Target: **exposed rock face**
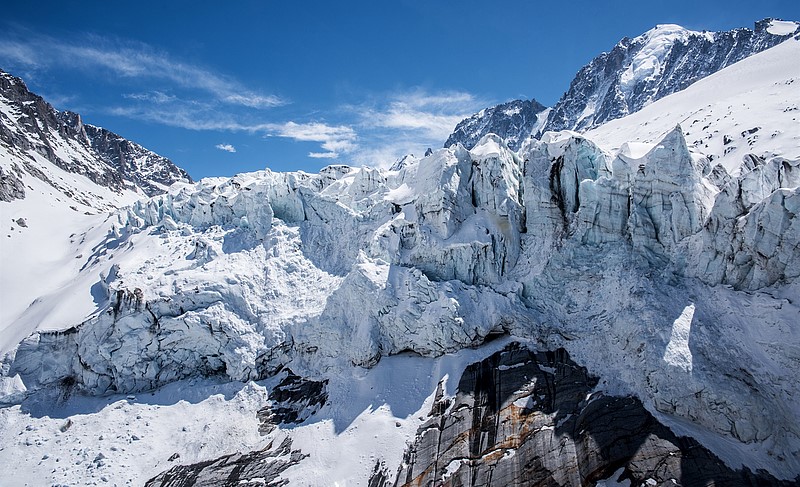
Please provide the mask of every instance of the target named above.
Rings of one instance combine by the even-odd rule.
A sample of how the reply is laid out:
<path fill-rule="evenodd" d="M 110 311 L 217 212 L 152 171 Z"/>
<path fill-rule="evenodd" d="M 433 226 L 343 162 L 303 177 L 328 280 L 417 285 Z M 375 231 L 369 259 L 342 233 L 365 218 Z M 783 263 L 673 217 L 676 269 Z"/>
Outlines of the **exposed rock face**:
<path fill-rule="evenodd" d="M 0 201 L 11 201 L 17 199 L 23 199 L 25 196 L 25 188 L 19 174 L 21 171 L 15 164 L 7 174 L 0 166 Z"/>
<path fill-rule="evenodd" d="M 32 151 L 42 156 L 63 170 L 85 176 L 95 183 L 119 191 L 125 188 L 139 188 L 144 194 L 151 196 L 163 193 L 166 187 L 178 180 L 192 181 L 189 175 L 166 158 L 158 155 L 105 129 L 84 124 L 78 114 L 70 112 L 59 112 L 38 95 L 30 92 L 22 80 L 0 70 L 0 99 L 4 107 L 0 114 L 0 143 L 19 158 L 19 164 L 35 177 L 39 177 L 35 167 L 28 168 L 26 152 Z"/>
<path fill-rule="evenodd" d="M 289 371 L 286 376 L 269 394 L 270 404 L 258 411 L 257 415 L 261 423 L 258 430 L 263 434 L 268 434 L 277 426 L 283 424 L 294 424 L 301 423 L 317 412 L 327 402 L 328 396 L 326 389 L 328 380 L 316 381 L 301 378 Z"/>
<path fill-rule="evenodd" d="M 292 440 L 286 436 L 279 446 L 275 447 L 271 444 L 262 450 L 243 454 L 239 453 L 225 456 L 215 460 L 211 460 L 190 465 L 180 465 L 160 474 L 146 483 L 147 487 L 235 487 L 251 484 L 269 487 L 276 487 L 285 485 L 289 482 L 280 478 L 280 474 L 289 467 L 298 463 L 307 456 L 296 450 L 291 450 Z"/>
<path fill-rule="evenodd" d="M 531 100 L 516 100 L 487 108 L 460 122 L 445 142 L 444 147 L 449 147 L 458 143 L 471 150 L 480 140 L 484 136 L 490 133 L 494 133 L 504 139 L 511 150 L 518 150 L 521 146 L 523 141 L 534 133 L 537 126 L 543 122 L 542 118 L 545 107 L 533 99 Z"/>
<path fill-rule="evenodd" d="M 577 73 L 568 90 L 550 112 L 543 130 L 586 130 L 637 111 L 651 102 L 684 89 L 696 81 L 736 62 L 791 38 L 793 34 L 773 35 L 768 30 L 773 20 L 765 19 L 756 23 L 754 30 L 744 28 L 721 32 L 694 32 L 675 25 L 661 25 L 634 39 L 624 38 L 610 52 L 604 53 L 594 59 Z"/>
<path fill-rule="evenodd" d="M 408 449 L 394 486 L 574 486 L 591 485 L 599 480 L 628 481 L 632 485 L 791 485 L 764 474 L 754 474 L 748 470 L 734 471 L 691 438 L 679 438 L 653 418 L 637 399 L 608 396 L 596 389 L 598 380 L 574 363 L 563 349 L 552 352 L 534 352 L 515 344 L 467 368 L 460 379 L 455 397 L 438 396 L 426 422 L 420 427 L 415 441 Z M 373 480 L 382 474 L 377 470 Z"/>

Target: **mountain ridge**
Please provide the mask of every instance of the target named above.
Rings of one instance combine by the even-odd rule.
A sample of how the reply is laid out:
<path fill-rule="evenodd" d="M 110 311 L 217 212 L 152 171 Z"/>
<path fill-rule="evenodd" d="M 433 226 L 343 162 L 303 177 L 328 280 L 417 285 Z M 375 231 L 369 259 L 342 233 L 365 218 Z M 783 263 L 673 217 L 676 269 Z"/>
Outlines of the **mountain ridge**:
<path fill-rule="evenodd" d="M 520 149 L 521 143 L 547 119 L 546 108 L 534 99 L 530 100 L 514 100 L 484 109 L 474 115 L 459 122 L 453 132 L 444 143 L 445 148 L 460 142 L 465 148 L 470 149 L 474 147 L 482 137 L 488 133 L 496 133 L 506 140 L 507 146 L 513 150 Z"/>
<path fill-rule="evenodd" d="M 31 165 L 32 157 L 28 152 L 34 152 L 61 169 L 87 178 L 96 184 L 118 193 L 128 190 L 151 196 L 163 193 L 169 185 L 178 180 L 192 181 L 190 175 L 166 158 L 157 154 L 106 129 L 83 123 L 82 117 L 76 113 L 68 111 L 58 111 L 43 98 L 30 91 L 22 80 L 0 69 L 0 103 L 2 107 L 2 117 L 0 125 L 0 139 L 8 155 L 5 161 L 7 174 L 12 164 L 24 167 L 30 176 L 41 178 L 45 176 Z"/>
<path fill-rule="evenodd" d="M 586 130 L 637 111 L 653 101 L 686 88 L 696 81 L 754 54 L 774 46 L 791 38 L 793 34 L 776 35 L 769 32 L 774 19 L 768 18 L 756 22 L 753 29 L 744 28 L 715 32 L 696 32 L 672 25 L 662 25 L 632 39 L 625 38 L 615 45 L 613 49 L 596 57 L 579 71 L 568 89 L 550 113 L 543 130 Z"/>
<path fill-rule="evenodd" d="M 610 51 L 601 53 L 579 70 L 558 102 L 543 115 L 544 120 L 537 120 L 532 111 L 524 124 L 502 115 L 505 107 L 530 102 L 540 105 L 534 100 L 516 100 L 484 109 L 459 123 L 445 143 L 445 147 L 460 141 L 466 148 L 471 148 L 484 134 L 494 133 L 517 144 L 532 135 L 539 136 L 546 131 L 571 130 L 582 132 L 638 111 L 652 102 L 684 89 L 699 80 L 725 67 L 789 39 L 800 30 L 800 24 L 795 24 L 794 32 L 788 33 L 787 22 L 767 18 L 754 23 L 754 29 L 739 28 L 728 31 L 692 31 L 673 24 L 662 24 L 634 38 L 623 37 Z M 780 29 L 773 28 L 776 22 L 781 22 Z"/>

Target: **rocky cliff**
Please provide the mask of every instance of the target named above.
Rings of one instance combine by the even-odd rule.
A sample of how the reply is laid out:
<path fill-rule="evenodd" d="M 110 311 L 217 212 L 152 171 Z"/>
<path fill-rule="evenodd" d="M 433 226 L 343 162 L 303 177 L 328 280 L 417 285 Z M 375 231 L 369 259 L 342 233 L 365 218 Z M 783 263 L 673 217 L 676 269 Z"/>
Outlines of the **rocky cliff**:
<path fill-rule="evenodd" d="M 443 396 L 440 390 L 434 405 L 406 453 L 395 481 L 386 480 L 378 485 L 413 486 L 556 486 L 611 485 L 790 485 L 766 474 L 755 474 L 747 469 L 735 471 L 693 439 L 678 437 L 654 418 L 637 399 L 609 396 L 598 387 L 598 380 L 571 360 L 564 349 L 539 353 L 514 344 L 504 350 L 468 367 L 463 373 L 454 397 Z"/>
<path fill-rule="evenodd" d="M 7 174 L 23 171 L 33 177 L 45 180 L 57 189 L 64 185 L 50 177 L 37 166 L 34 154 L 38 155 L 64 171 L 83 176 L 96 184 L 116 192 L 127 190 L 138 191 L 144 195 L 151 196 L 162 193 L 172 183 L 179 180 L 191 181 L 190 175 L 165 158 L 158 155 L 105 129 L 84 124 L 79 114 L 68 112 L 60 112 L 39 96 L 29 91 L 22 80 L 0 70 L 0 142 L 8 156 L 3 158 Z M 3 198 L 22 197 L 22 193 L 0 189 Z M 1 188 L 7 188 L 14 184 L 4 176 Z"/>

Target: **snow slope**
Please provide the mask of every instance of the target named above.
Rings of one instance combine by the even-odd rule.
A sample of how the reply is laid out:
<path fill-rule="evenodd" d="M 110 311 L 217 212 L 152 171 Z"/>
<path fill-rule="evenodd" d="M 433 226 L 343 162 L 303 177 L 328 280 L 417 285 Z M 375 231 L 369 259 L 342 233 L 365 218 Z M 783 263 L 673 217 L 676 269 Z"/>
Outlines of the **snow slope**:
<path fill-rule="evenodd" d="M 58 293 L 78 276 L 81 265 L 75 251 L 82 237 L 77 235 L 107 219 L 106 212 L 128 205 L 141 198 L 163 192 L 174 181 L 188 179 L 188 175 L 165 158 L 104 129 L 84 124 L 78 114 L 58 111 L 40 97 L 30 92 L 21 80 L 0 70 L 0 218 L 0 267 L 3 277 L 0 281 L 0 350 L 6 350 L 32 331 L 34 326 L 9 328 L 26 311 L 29 324 L 56 319 L 60 326 L 82 318 L 95 307 L 79 297 L 62 299 L 58 305 L 44 305 L 52 293 Z M 28 308 L 37 299 L 38 310 Z"/>
<path fill-rule="evenodd" d="M 579 71 L 567 91 L 555 106 L 546 109 L 534 100 L 517 100 L 485 109 L 460 122 L 443 146 L 447 147 L 459 142 L 470 150 L 485 134 L 494 133 L 504 138 L 511 149 L 518 150 L 525 138 L 552 130 L 566 129 L 583 131 L 631 114 L 664 97 L 682 90 L 699 80 L 739 61 L 789 39 L 799 26 L 796 22 L 765 19 L 756 23 L 754 29 L 736 29 L 725 32 L 696 32 L 674 24 L 659 25 L 639 36 L 621 40 L 610 52 L 602 53 Z"/>
<path fill-rule="evenodd" d="M 332 379 L 329 402 L 317 415 L 315 421 L 291 428 L 281 428 L 261 437 L 256 414 L 267 402 L 276 380 L 242 383 L 207 380 L 189 380 L 175 383 L 151 393 L 109 396 L 100 398 L 72 396 L 54 406 L 52 400 L 0 409 L 0 433 L 7 439 L 0 450 L 0 471 L 7 486 L 39 484 L 96 485 L 139 485 L 176 464 L 215 459 L 226 453 L 259 449 L 288 437 L 293 440 L 292 447 L 310 455 L 301 468 L 290 469 L 281 475 L 293 485 L 365 485 L 376 463 L 383 462 L 392 472 L 399 466 L 406 443 L 430 408 L 438 383 L 443 380 L 451 392 L 466 365 L 498 350 L 509 341 L 504 339 L 480 350 L 468 350 L 434 359 L 406 355 L 387 358 L 371 370 L 353 368 Z"/>
<path fill-rule="evenodd" d="M 699 80 L 750 56 L 790 39 L 793 32 L 789 28 L 796 23 L 769 19 L 764 19 L 755 23 L 754 29 L 741 28 L 723 32 L 696 32 L 671 24 L 660 25 L 633 39 L 624 38 L 610 51 L 599 55 L 579 71 L 568 89 L 549 114 L 544 130 L 588 130 L 610 121 L 636 112 L 654 101 L 682 90 Z"/>
<path fill-rule="evenodd" d="M 665 133 L 679 123 L 684 130 L 684 134 L 691 148 L 710 157 L 714 164 L 722 164 L 730 173 L 737 173 L 744 157 L 753 154 L 763 159 L 780 156 L 790 159 L 800 158 L 800 99 L 797 95 L 800 81 L 800 64 L 786 61 L 800 58 L 800 41 L 790 39 L 758 55 L 743 60 L 694 84 L 687 89 L 664 98 L 627 117 L 609 122 L 586 133 L 586 136 L 610 151 L 619 150 L 625 143 L 635 142 L 653 145 Z"/>

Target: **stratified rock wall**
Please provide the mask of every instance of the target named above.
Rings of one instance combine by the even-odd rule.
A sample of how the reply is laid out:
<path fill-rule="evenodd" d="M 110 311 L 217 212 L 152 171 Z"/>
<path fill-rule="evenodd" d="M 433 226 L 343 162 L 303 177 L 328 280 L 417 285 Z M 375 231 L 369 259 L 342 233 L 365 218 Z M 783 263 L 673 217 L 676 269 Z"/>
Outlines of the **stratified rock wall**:
<path fill-rule="evenodd" d="M 598 379 L 589 375 L 586 369 L 575 364 L 563 348 L 552 352 L 538 352 L 513 344 L 504 350 L 468 367 L 460 379 L 455 397 L 438 396 L 426 422 L 419 428 L 415 442 L 408 448 L 394 486 L 577 486 L 592 485 L 599 480 L 628 481 L 630 485 L 686 486 L 705 485 L 791 485 L 764 474 L 755 475 L 748 470 L 733 470 L 691 438 L 677 437 L 648 413 L 638 399 L 609 396 L 597 389 Z"/>

